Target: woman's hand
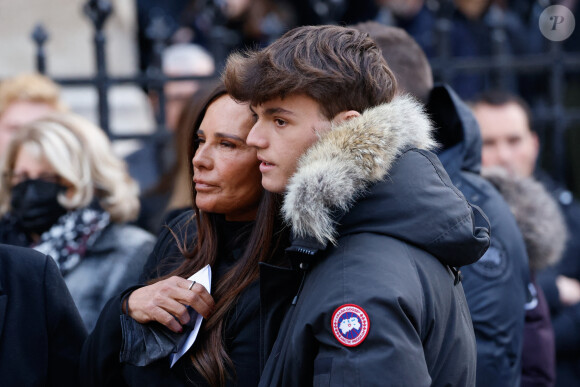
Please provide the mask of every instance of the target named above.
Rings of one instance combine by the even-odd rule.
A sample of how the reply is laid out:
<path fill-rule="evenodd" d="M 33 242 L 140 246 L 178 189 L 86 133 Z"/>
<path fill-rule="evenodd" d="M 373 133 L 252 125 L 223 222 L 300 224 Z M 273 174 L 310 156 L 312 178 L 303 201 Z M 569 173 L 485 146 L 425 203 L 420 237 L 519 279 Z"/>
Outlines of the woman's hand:
<path fill-rule="evenodd" d="M 203 285 L 197 283 L 190 289 L 191 281 L 177 276 L 169 278 L 133 291 L 128 300 L 128 311 L 123 310 L 139 323 L 147 323 L 152 321 L 156 321 L 164 325 L 171 330 L 178 333 L 182 332 L 182 325 L 187 324 L 190 319 L 186 305 L 190 306 L 205 318 L 209 317 L 213 311 L 214 305 L 214 300 Z"/>

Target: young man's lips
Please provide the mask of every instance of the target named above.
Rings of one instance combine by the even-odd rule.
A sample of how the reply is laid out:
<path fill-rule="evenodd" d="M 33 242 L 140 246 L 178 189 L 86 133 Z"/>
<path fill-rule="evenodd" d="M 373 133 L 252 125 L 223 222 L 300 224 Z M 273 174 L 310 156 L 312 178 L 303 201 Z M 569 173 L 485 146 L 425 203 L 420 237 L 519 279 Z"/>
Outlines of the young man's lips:
<path fill-rule="evenodd" d="M 275 166 L 275 164 L 270 163 L 263 160 L 260 161 L 262 161 L 259 167 L 260 171 L 263 173 L 268 171 L 274 168 Z"/>

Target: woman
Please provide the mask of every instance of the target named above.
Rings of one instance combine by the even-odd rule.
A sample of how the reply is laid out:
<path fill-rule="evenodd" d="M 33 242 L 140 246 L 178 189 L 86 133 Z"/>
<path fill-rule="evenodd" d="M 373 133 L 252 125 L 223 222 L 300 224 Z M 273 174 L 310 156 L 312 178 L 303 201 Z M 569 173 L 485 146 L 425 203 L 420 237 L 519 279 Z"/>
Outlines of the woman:
<path fill-rule="evenodd" d="M 160 177 L 159 181 L 153 188 L 142 194 L 141 203 L 141 212 L 137 223 L 145 229 L 159 232 L 166 223 L 181 213 L 190 210 L 192 206 L 191 183 L 189 168 L 192 159 L 188 159 L 190 148 L 189 144 L 193 123 L 207 98 L 216 88 L 219 84 L 219 80 L 213 79 L 200 82 L 198 90 L 183 103 L 183 109 L 179 115 L 173 138 L 172 150 L 175 155 L 174 163 L 170 169 Z"/>
<path fill-rule="evenodd" d="M 286 234 L 273 232 L 282 229 L 279 219 L 271 215 L 278 205 L 277 198 L 263 191 L 256 151 L 244 142 L 253 124 L 253 118 L 247 105 L 238 104 L 227 95 L 220 85 L 207 99 L 196 115 L 190 142 L 190 176 L 193 184 L 192 195 L 193 210 L 179 216 L 160 237 L 147 267 L 155 268 L 151 285 L 135 289 L 111 300 L 102 313 L 99 323 L 85 344 L 81 358 L 81 382 L 85 385 L 119 384 L 134 385 L 148 384 L 165 385 L 257 385 L 259 379 L 262 328 L 260 311 L 259 262 L 269 261 L 271 256 L 278 256 L 279 245 L 271 240 L 281 241 Z M 145 353 L 146 361 L 125 355 L 127 348 L 135 347 L 133 332 L 127 327 L 136 322 L 141 333 L 153 328 L 156 339 L 171 336 L 171 332 L 180 332 L 190 319 L 186 306 L 190 306 L 204 317 L 201 330 L 189 352 L 170 369 L 167 351 L 161 358 Z M 194 284 L 186 279 L 209 264 L 212 269 L 211 295 L 201 284 Z M 140 334 L 138 343 L 147 353 L 151 343 Z M 123 329 L 118 319 L 123 312 L 131 317 L 122 316 Z M 169 258 L 177 256 L 177 269 Z M 119 353 L 124 361 L 119 363 Z"/>
<path fill-rule="evenodd" d="M 21 128 L 10 143 L 0 168 L 4 179 L 0 192 L 0 242 L 34 248 L 54 258 L 64 278 L 88 330 L 92 329 L 102 308 L 108 299 L 137 281 L 139 271 L 154 244 L 154 237 L 140 229 L 126 224 L 137 216 L 139 208 L 137 185 L 127 173 L 125 164 L 113 154 L 109 140 L 100 129 L 81 117 L 67 113 L 47 117 Z"/>

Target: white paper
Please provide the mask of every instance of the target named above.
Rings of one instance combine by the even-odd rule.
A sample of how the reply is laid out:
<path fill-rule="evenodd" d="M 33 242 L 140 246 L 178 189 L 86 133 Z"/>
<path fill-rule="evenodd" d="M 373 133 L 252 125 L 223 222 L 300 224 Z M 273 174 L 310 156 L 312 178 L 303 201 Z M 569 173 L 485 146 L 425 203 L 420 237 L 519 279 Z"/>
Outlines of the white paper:
<path fill-rule="evenodd" d="M 194 310 L 190 315 L 197 320 L 195 320 L 195 324 L 193 330 L 189 334 L 186 339 L 181 341 L 177 349 L 177 352 L 170 355 L 170 368 L 177 362 L 182 355 L 188 351 L 195 341 L 199 331 L 203 317 Z M 211 267 L 208 265 L 188 278 L 188 280 L 196 282 L 204 286 L 209 293 L 211 293 L 211 279 L 212 275 L 211 271 Z"/>

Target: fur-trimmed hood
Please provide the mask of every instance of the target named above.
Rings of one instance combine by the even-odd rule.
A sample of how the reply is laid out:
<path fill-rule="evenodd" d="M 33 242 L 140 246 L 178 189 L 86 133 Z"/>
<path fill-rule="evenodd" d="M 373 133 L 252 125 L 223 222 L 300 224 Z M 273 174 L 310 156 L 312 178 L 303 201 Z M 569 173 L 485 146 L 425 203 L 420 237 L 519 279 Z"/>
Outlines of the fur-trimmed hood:
<path fill-rule="evenodd" d="M 524 178 L 513 176 L 500 167 L 482 169 L 482 175 L 490 181 L 500 192 L 509 205 L 524 239 L 531 269 L 536 271 L 556 263 L 560 260 L 566 244 L 567 232 L 565 221 L 556 202 L 553 198 L 541 184 L 532 178 Z"/>
<path fill-rule="evenodd" d="M 336 242 L 338 236 L 354 232 L 372 232 L 391 236 L 408 241 L 443 259 L 455 254 L 448 263 L 457 266 L 468 264 L 464 260 L 476 261 L 489 245 L 488 220 L 483 220 L 481 228 L 476 227 L 472 209 L 463 196 L 452 184 L 438 160 L 429 150 L 436 147 L 430 122 L 419 103 L 409 96 L 398 96 L 389 103 L 366 110 L 362 115 L 336 125 L 305 153 L 299 161 L 297 171 L 290 180 L 283 204 L 283 215 L 296 238 L 313 238 L 323 245 Z"/>

